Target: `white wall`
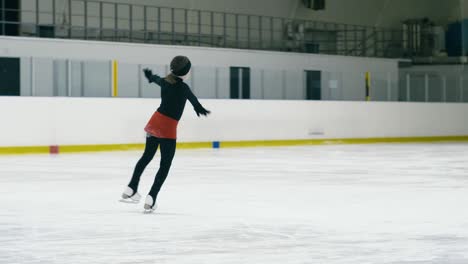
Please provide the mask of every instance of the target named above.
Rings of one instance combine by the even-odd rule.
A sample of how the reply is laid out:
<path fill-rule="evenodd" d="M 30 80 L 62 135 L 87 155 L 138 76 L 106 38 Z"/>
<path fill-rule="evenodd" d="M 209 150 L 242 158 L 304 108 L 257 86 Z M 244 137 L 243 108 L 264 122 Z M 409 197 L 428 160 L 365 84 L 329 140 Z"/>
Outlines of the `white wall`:
<path fill-rule="evenodd" d="M 292 69 L 296 70 L 312 69 L 321 69 L 327 71 L 339 71 L 362 72 L 375 70 L 385 72 L 398 72 L 398 59 L 389 59 L 310 54 L 287 52 L 277 52 L 253 50 L 248 50 L 183 46 L 158 45 L 150 44 L 139 44 L 93 41 L 10 37 L 0 37 L 0 56 L 7 57 L 25 57 L 60 58 L 86 60 L 110 60 L 115 59 L 125 62 L 155 64 L 167 64 L 174 56 L 183 54 L 189 57 L 194 65 L 209 66 L 242 66 L 266 69 Z"/>
<path fill-rule="evenodd" d="M 207 118 L 197 118 L 189 104 L 179 126 L 179 142 L 293 139 L 364 138 L 375 137 L 446 136 L 468 135 L 468 125 L 466 118 L 468 111 L 468 104 L 406 103 L 330 102 L 288 101 L 223 100 L 202 100 L 201 103 L 213 113 Z M 0 97 L 0 113 L 12 113 L 0 115 L 2 127 L 0 146 L 27 146 L 50 145 L 144 143 L 144 125 L 160 103 L 159 99 L 86 98 L 62 98 Z"/>
<path fill-rule="evenodd" d="M 433 100 L 452 102 L 468 102 L 468 67 L 461 65 L 430 65 L 426 66 L 416 66 L 401 69 L 400 78 L 405 82 L 409 75 L 410 83 L 410 97 L 424 102 L 427 93 L 428 101 L 435 101 Z M 400 87 L 401 89 L 400 94 L 405 95 L 407 87 L 406 83 Z M 427 90 L 426 87 L 426 77 L 427 79 Z"/>
<path fill-rule="evenodd" d="M 202 97 L 212 98 L 215 92 L 221 98 L 229 92 L 229 79 L 225 74 L 229 67 L 236 66 L 251 67 L 253 71 L 251 81 L 257 84 L 262 80 L 252 78 L 262 78 L 259 70 L 263 71 L 263 92 L 252 86 L 253 94 L 257 95 L 263 93 L 264 98 L 273 99 L 280 98 L 285 94 L 287 99 L 304 99 L 298 96 L 306 94 L 299 86 L 303 84 L 303 80 L 298 80 L 302 74 L 304 70 L 319 70 L 323 72 L 322 78 L 324 95 L 330 81 L 338 80 L 339 90 L 346 90 L 338 96 L 331 95 L 323 99 L 340 100 L 364 100 L 364 73 L 368 71 L 374 73 L 384 73 L 376 76 L 384 76 L 382 84 L 398 83 L 398 60 L 388 59 L 342 56 L 249 50 L 160 45 L 155 45 L 52 39 L 0 37 L 0 57 L 21 57 L 28 61 L 30 56 L 38 60 L 65 59 L 84 61 L 101 61 L 100 65 L 95 65 L 100 71 L 93 70 L 84 76 L 76 76 L 76 80 L 84 80 L 85 84 L 102 83 L 101 87 L 105 86 L 103 82 L 109 72 L 110 65 L 107 61 L 115 59 L 124 64 L 141 64 L 151 66 L 158 74 L 163 74 L 168 71 L 166 66 L 174 56 L 182 54 L 190 58 L 195 69 L 193 79 L 196 91 L 201 78 L 207 81 L 207 87 L 200 87 Z M 218 90 L 214 89 L 214 75 L 205 74 L 210 66 L 214 74 L 216 67 L 219 74 L 217 82 Z M 132 85 L 125 81 L 122 83 L 125 94 L 136 96 L 135 92 L 130 91 Z M 142 82 L 142 95 L 150 94 L 157 97 L 157 91 L 153 92 L 146 87 L 146 82 Z M 131 74 L 123 76 L 136 81 L 138 72 L 130 68 Z M 22 85 L 29 85 L 30 81 L 26 74 L 22 74 Z M 22 60 L 22 71 L 29 71 L 29 66 Z M 72 64 L 72 72 L 81 65 Z M 46 67 L 43 65 L 37 65 L 36 69 Z M 39 77 L 36 73 L 36 80 L 43 80 Z M 135 82 L 133 88 L 139 87 Z M 22 89 L 28 92 L 28 87 Z M 80 85 L 72 81 L 73 85 Z M 40 87 L 48 87 L 46 84 Z"/>

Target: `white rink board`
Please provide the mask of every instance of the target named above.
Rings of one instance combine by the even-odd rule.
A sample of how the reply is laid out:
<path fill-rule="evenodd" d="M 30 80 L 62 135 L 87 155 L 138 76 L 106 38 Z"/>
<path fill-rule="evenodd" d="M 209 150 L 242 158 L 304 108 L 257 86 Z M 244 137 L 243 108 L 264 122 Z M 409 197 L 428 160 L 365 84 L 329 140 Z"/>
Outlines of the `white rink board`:
<path fill-rule="evenodd" d="M 407 103 L 314 101 L 216 100 L 200 100 L 204 106 L 213 112 L 208 118 L 198 118 L 188 102 L 182 119 L 179 125 L 178 138 L 179 142 L 198 142 L 221 141 L 310 139 L 351 138 L 447 136 L 468 136 L 468 104 L 426 103 Z M 74 98 L 0 97 L 0 121 L 2 128 L 0 139 L 0 146 L 33 146 L 143 143 L 145 138 L 144 127 L 147 121 L 160 104 L 160 99 L 100 98 Z"/>
<path fill-rule="evenodd" d="M 159 196 L 159 209 L 156 214 L 146 215 L 142 213 L 142 205 L 121 204 L 117 201 L 141 152 L 130 152 L 77 155 L 0 157 L 0 184 L 4 195 L 0 201 L 0 264 L 65 263 L 83 264 L 176 263 L 253 263 L 257 264 L 296 263 L 357 264 L 367 263 L 392 264 L 397 263 L 414 264 L 418 263 L 457 264 L 468 263 L 468 164 L 468 144 L 406 145 L 356 145 L 285 148 L 202 150 L 182 150 L 177 153 L 170 174 Z M 144 196 L 148 190 L 160 159 L 155 158 L 143 176 L 140 189 Z"/>

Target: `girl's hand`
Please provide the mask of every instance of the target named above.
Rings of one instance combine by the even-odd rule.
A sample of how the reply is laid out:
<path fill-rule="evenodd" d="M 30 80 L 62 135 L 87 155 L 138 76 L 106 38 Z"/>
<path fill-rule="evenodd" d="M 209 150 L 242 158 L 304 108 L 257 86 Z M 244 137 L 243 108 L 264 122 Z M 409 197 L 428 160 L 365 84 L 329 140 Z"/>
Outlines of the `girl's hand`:
<path fill-rule="evenodd" d="M 149 83 L 153 82 L 152 81 L 153 74 L 151 70 L 147 68 L 146 68 L 144 69 L 143 70 L 143 71 Z"/>
<path fill-rule="evenodd" d="M 199 106 L 195 108 L 195 111 L 198 117 L 200 117 L 200 115 L 206 116 L 211 113 L 211 112 L 203 107 L 204 106 L 199 105 Z"/>

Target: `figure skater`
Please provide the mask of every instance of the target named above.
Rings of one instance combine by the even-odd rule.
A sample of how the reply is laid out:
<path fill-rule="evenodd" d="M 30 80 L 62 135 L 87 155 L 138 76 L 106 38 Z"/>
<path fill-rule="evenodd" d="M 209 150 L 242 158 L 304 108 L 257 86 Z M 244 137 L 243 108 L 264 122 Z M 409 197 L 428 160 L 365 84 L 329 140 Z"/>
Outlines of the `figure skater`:
<path fill-rule="evenodd" d="M 170 68 L 171 73 L 164 78 L 153 74 L 150 69 L 144 69 L 143 72 L 149 83 L 155 83 L 161 87 L 161 103 L 158 109 L 152 116 L 145 128 L 146 134 L 146 143 L 143 155 L 136 165 L 130 182 L 122 195 L 124 201 L 138 202 L 142 196 L 138 192 L 138 187 L 141 175 L 146 167 L 153 158 L 159 146 L 160 147 L 161 157 L 160 166 L 151 189 L 145 200 L 144 206 L 145 210 L 154 211 L 156 208 L 156 200 L 159 192 L 163 184 L 167 177 L 176 149 L 177 128 L 178 122 L 182 116 L 187 98 L 193 106 L 197 116 L 207 116 L 210 112 L 201 105 L 189 87 L 184 81 L 190 76 L 191 62 L 186 56 L 177 56 L 171 61 Z"/>

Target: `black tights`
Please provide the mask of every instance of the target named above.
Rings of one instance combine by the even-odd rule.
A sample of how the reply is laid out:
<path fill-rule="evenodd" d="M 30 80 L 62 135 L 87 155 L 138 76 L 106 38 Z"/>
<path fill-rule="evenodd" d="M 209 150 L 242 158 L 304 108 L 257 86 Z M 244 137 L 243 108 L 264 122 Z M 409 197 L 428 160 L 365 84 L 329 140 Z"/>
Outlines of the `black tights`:
<path fill-rule="evenodd" d="M 156 198 L 163 184 L 167 177 L 173 158 L 175 154 L 176 146 L 176 139 L 164 139 L 158 138 L 151 136 L 146 137 L 146 142 L 145 149 L 143 155 L 137 163 L 131 180 L 128 186 L 136 192 L 137 191 L 141 175 L 146 167 L 150 162 L 153 158 L 159 146 L 161 147 L 161 156 L 160 167 L 156 175 L 154 182 L 150 191 L 149 195 L 153 197 L 153 201 L 156 201 Z"/>

